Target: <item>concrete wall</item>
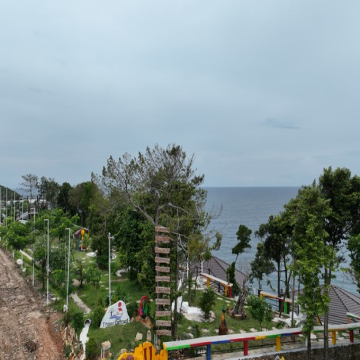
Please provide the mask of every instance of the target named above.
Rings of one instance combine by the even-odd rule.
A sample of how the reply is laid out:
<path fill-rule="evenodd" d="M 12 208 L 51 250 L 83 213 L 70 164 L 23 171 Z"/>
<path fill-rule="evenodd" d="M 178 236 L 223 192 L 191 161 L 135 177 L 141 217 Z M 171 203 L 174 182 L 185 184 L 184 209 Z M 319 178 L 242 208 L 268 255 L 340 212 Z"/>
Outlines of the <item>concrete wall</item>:
<path fill-rule="evenodd" d="M 360 343 L 354 343 L 347 345 L 340 345 L 330 346 L 329 351 L 329 357 L 327 360 L 360 360 Z M 298 349 L 294 350 L 288 351 L 283 351 L 275 353 L 264 354 L 255 356 L 248 355 L 245 359 L 268 360 L 275 360 L 277 355 L 279 359 L 283 356 L 287 360 L 302 360 L 306 359 L 306 349 Z M 316 347 L 312 349 L 312 360 L 323 360 L 323 347 Z"/>

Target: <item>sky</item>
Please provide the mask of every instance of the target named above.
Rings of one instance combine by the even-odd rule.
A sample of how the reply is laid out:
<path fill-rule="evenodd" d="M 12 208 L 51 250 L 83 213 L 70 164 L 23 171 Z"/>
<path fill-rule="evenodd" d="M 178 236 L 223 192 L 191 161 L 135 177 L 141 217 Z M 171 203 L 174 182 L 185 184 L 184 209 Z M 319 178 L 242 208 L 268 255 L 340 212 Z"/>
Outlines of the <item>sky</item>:
<path fill-rule="evenodd" d="M 12 188 L 19 188 L 24 174 L 33 174 L 53 178 L 60 184 L 67 181 L 73 186 L 91 179 L 91 173 L 100 174 L 109 157 L 120 158 L 125 152 L 134 156 L 158 144 L 163 147 L 173 143 L 181 145 L 187 154 L 195 156 L 196 174 L 205 174 L 205 186 L 298 186 L 311 184 L 328 166 L 349 168 L 353 175 L 360 175 L 360 38 L 360 1 L 221 0 L 115 0 L 33 1 L 0 0 L 0 184 Z"/>

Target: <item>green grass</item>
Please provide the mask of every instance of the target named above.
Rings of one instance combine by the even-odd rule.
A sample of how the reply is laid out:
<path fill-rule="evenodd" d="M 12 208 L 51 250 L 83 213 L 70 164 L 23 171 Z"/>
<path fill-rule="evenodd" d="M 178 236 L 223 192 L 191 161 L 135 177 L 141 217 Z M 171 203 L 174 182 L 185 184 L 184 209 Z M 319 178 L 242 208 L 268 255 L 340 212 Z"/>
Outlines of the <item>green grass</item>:
<path fill-rule="evenodd" d="M 120 325 L 104 329 L 97 328 L 90 326 L 88 336 L 94 338 L 100 347 L 101 343 L 108 340 L 112 343 L 111 350 L 118 357 L 122 348 L 133 349 L 141 343 L 135 341 L 136 334 L 139 332 L 143 334 L 143 341 L 145 341 L 148 329 L 141 322 L 135 322 L 124 325 Z M 216 303 L 213 309 L 215 316 L 215 321 L 196 322 L 185 318 L 185 316 L 181 316 L 178 326 L 178 336 L 181 338 L 186 338 L 188 333 L 196 333 L 197 330 L 199 336 L 213 336 L 217 335 L 217 330 L 221 322 L 222 307 L 229 301 L 231 306 L 232 300 L 216 294 Z M 75 289 L 81 299 L 90 309 L 94 309 L 99 297 L 105 300 L 108 295 L 108 268 L 102 271 L 101 282 L 98 287 L 84 283 L 83 287 Z M 139 301 L 142 296 L 147 295 L 146 291 L 139 286 L 132 283 L 127 279 L 125 274 L 120 278 L 113 274 L 114 270 L 120 269 L 118 258 L 112 261 L 111 287 L 113 292 L 120 283 L 130 299 L 126 302 Z M 242 330 L 250 332 L 251 327 L 261 331 L 260 324 L 248 315 L 248 319 L 244 320 L 239 320 L 226 315 L 226 321 L 228 329 L 238 333 Z M 213 346 L 213 351 L 221 351 L 225 352 L 233 350 L 241 351 L 243 348 L 243 344 L 223 344 Z M 87 257 L 85 252 L 73 252 L 74 260 L 81 259 L 85 267 L 96 260 L 95 258 Z M 26 269 L 25 276 L 29 278 L 29 282 L 32 277 L 32 264 L 30 260 L 23 256 L 24 266 Z M 39 267 L 35 266 L 35 275 L 41 285 L 41 272 Z M 65 301 L 62 299 L 52 305 L 60 311 Z M 192 306 L 196 306 L 201 295 L 201 291 L 196 291 L 196 298 L 192 301 Z M 80 310 L 74 302 L 70 299 L 70 306 L 72 313 Z M 58 291 L 50 285 L 50 291 L 58 297 Z M 267 344 L 275 344 L 275 339 L 265 340 Z M 261 326 L 270 328 L 276 324 L 272 323 Z M 15 258 L 21 258 L 20 253 L 15 253 Z M 188 294 L 184 293 L 184 302 Z M 256 347 L 260 345 L 259 342 L 255 342 Z M 85 315 L 86 318 L 90 317 Z"/>
<path fill-rule="evenodd" d="M 120 349 L 125 348 L 128 350 L 133 349 L 145 341 L 148 329 L 142 323 L 138 322 L 133 322 L 128 324 L 115 326 L 103 329 L 90 327 L 88 335 L 90 337 L 94 337 L 99 346 L 102 342 L 110 340 L 111 344 L 111 352 L 115 353 L 117 359 L 120 354 Z M 135 341 L 135 337 L 138 332 L 143 334 L 143 340 L 139 342 Z M 153 338 L 153 331 L 152 336 Z"/>
<path fill-rule="evenodd" d="M 188 327 L 197 324 L 200 330 L 201 336 L 213 336 L 217 335 L 216 330 L 218 330 L 221 320 L 222 308 L 224 304 L 232 307 L 233 301 L 230 299 L 222 296 L 216 293 L 216 303 L 212 311 L 214 312 L 215 316 L 215 320 L 210 322 L 211 321 L 197 322 L 191 321 L 187 319 L 183 316 L 181 321 L 178 327 L 178 333 L 181 337 L 183 333 L 184 334 L 189 333 Z M 236 333 L 238 333 L 242 330 L 249 332 L 251 328 L 261 331 L 260 324 L 256 321 L 248 314 L 248 318 L 245 320 L 241 320 L 233 318 L 227 315 L 225 316 L 227 328 L 232 330 Z M 201 291 L 197 291 L 196 297 L 195 306 L 201 295 Z M 275 323 L 268 324 L 262 324 L 262 327 L 271 327 L 275 326 Z M 207 334 L 201 330 L 208 330 Z M 227 304 L 228 301 L 231 304 Z"/>

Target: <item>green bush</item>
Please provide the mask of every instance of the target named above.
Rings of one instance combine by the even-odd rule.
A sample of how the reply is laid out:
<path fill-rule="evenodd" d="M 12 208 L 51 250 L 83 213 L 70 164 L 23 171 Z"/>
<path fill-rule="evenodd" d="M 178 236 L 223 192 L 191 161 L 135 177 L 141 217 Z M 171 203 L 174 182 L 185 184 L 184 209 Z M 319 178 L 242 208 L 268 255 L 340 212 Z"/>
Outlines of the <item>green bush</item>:
<path fill-rule="evenodd" d="M 263 323 L 265 322 L 267 325 L 271 322 L 272 318 L 272 309 L 270 305 L 268 304 L 264 298 L 258 297 L 254 295 L 250 295 L 247 299 L 247 303 L 249 306 L 248 308 L 251 316 L 254 320 L 258 321 L 261 329 Z"/>
<path fill-rule="evenodd" d="M 74 313 L 71 319 L 71 324 L 72 326 L 75 330 L 77 332 L 83 328 L 84 324 L 84 316 L 82 312 L 78 311 L 79 312 Z"/>
<path fill-rule="evenodd" d="M 214 306 L 216 302 L 216 295 L 214 291 L 211 287 L 207 287 L 205 291 L 203 293 L 199 301 L 199 306 L 203 313 L 205 318 L 208 319 L 210 316 L 210 312 Z"/>
<path fill-rule="evenodd" d="M 137 311 L 139 307 L 139 305 L 134 301 L 132 302 L 130 302 L 127 306 L 126 304 L 127 308 L 128 314 L 130 318 L 135 316 L 139 313 Z"/>
<path fill-rule="evenodd" d="M 99 347 L 96 341 L 93 337 L 90 337 L 86 344 L 86 358 L 90 360 L 93 360 L 97 358 L 99 354 Z"/>
<path fill-rule="evenodd" d="M 114 293 L 112 297 L 114 301 L 119 301 L 121 300 L 126 303 L 130 301 L 130 299 L 129 295 L 124 289 L 122 285 L 123 284 L 119 284 L 115 289 Z"/>
<path fill-rule="evenodd" d="M 105 304 L 109 305 L 108 304 L 108 294 L 105 300 L 104 297 L 105 296 L 99 295 L 98 296 L 96 300 L 95 306 L 100 306 L 104 308 L 105 308 Z"/>
<path fill-rule="evenodd" d="M 96 264 L 100 267 L 98 268 L 104 269 L 108 269 L 109 257 L 107 253 L 104 253 L 96 257 Z"/>
<path fill-rule="evenodd" d="M 92 324 L 95 327 L 100 327 L 101 322 L 103 317 L 105 313 L 103 307 L 99 306 L 96 306 L 91 316 Z"/>

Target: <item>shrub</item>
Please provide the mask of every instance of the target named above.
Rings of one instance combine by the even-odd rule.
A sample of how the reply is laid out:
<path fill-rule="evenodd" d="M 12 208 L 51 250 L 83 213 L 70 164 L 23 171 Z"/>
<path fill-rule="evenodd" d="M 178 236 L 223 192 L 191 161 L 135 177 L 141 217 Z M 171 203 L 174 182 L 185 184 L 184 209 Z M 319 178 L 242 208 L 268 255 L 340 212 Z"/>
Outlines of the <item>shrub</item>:
<path fill-rule="evenodd" d="M 92 360 L 96 359 L 99 354 L 99 347 L 97 344 L 96 340 L 92 337 L 90 337 L 86 344 L 86 358 L 90 360 Z"/>
<path fill-rule="evenodd" d="M 79 312 L 74 313 L 73 317 L 72 315 L 71 324 L 72 326 L 75 330 L 77 332 L 81 329 L 83 328 L 84 324 L 84 316 L 82 312 L 78 311 Z"/>
<path fill-rule="evenodd" d="M 199 306 L 203 313 L 205 318 L 209 320 L 210 315 L 210 311 L 211 311 L 216 302 L 216 296 L 214 291 L 211 287 L 207 287 L 205 291 L 203 293 L 199 301 Z"/>
<path fill-rule="evenodd" d="M 104 313 L 104 309 L 100 306 L 96 306 L 92 314 L 91 319 L 92 319 L 92 323 L 94 326 L 95 327 L 100 327 L 101 322 L 105 312 Z"/>
<path fill-rule="evenodd" d="M 127 305 L 127 308 L 128 314 L 130 318 L 135 316 L 137 315 L 137 311 L 139 306 L 135 301 L 131 302 Z"/>
<path fill-rule="evenodd" d="M 262 323 L 264 322 L 268 324 L 272 319 L 272 309 L 270 305 L 268 304 L 264 298 L 261 298 L 254 295 L 250 295 L 247 299 L 247 303 L 249 306 L 249 310 L 252 318 L 257 321 L 259 322 L 260 327 L 262 327 Z"/>
<path fill-rule="evenodd" d="M 128 294 L 124 289 L 122 285 L 123 284 L 119 284 L 115 289 L 113 296 L 113 300 L 118 301 L 122 300 L 122 301 L 126 303 L 129 302 L 130 299 Z"/>

